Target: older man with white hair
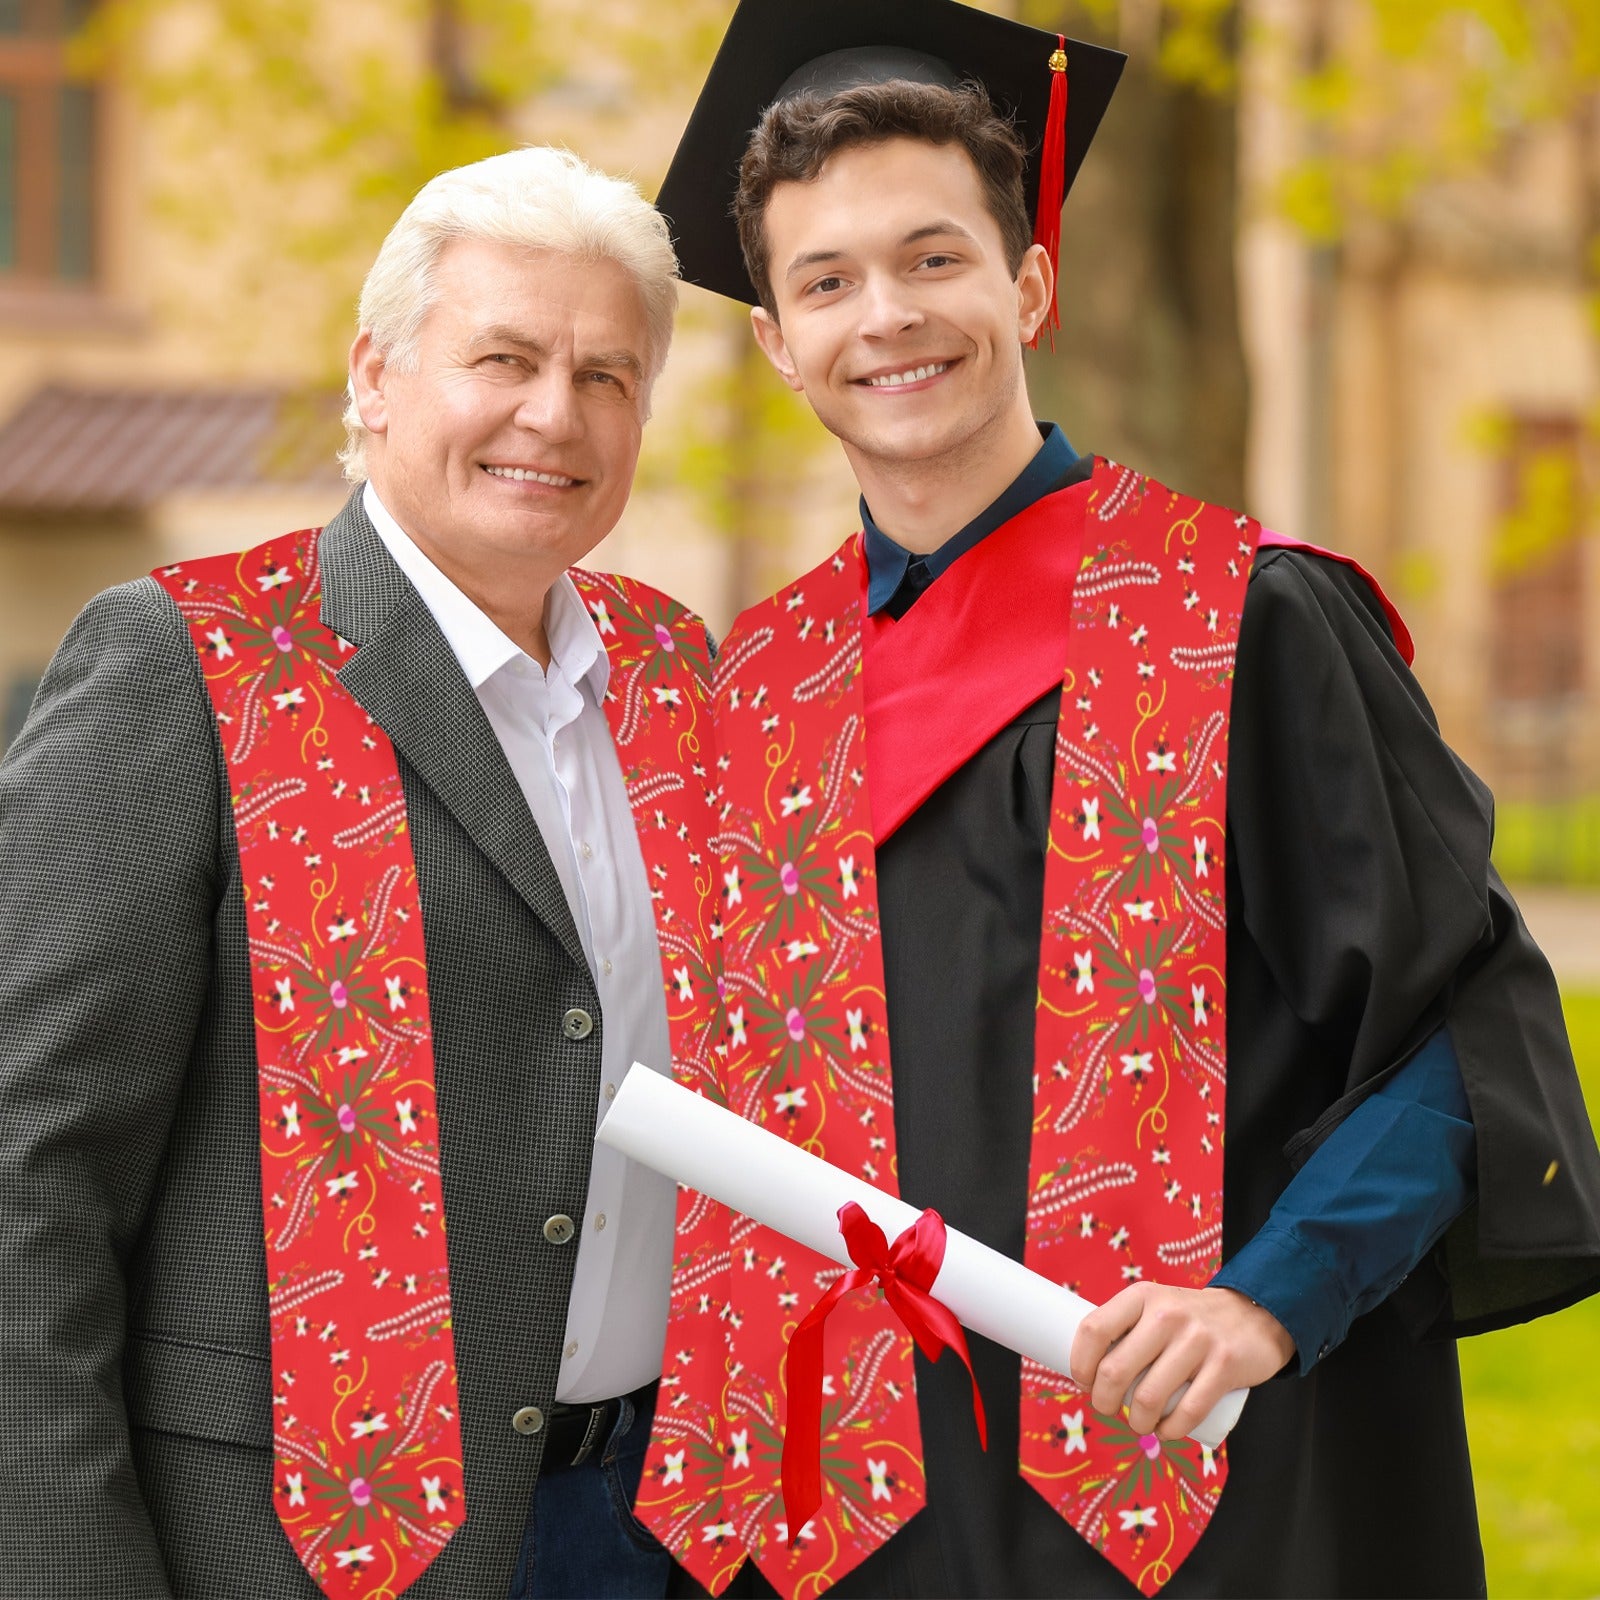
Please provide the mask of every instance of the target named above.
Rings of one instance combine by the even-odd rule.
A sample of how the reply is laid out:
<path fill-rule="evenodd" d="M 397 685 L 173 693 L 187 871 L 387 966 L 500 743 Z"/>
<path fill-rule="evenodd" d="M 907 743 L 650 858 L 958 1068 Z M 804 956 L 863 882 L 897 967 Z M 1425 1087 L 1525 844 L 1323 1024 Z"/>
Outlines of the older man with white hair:
<path fill-rule="evenodd" d="M 624 509 L 676 304 L 676 264 L 663 222 L 632 188 L 558 151 L 526 148 L 443 175 L 423 188 L 385 242 L 365 286 L 351 362 L 345 465 L 356 492 L 329 526 L 172 568 L 97 596 L 73 625 L 0 772 L 0 1595 L 228 1596 L 662 1595 L 670 1559 L 631 1514 L 661 1368 L 673 1226 L 672 1186 L 591 1146 L 596 1120 L 633 1057 L 692 1076 L 710 1060 L 713 999 L 700 854 L 708 811 L 698 726 L 709 719 L 707 637 L 697 618 L 645 585 L 575 569 Z"/>

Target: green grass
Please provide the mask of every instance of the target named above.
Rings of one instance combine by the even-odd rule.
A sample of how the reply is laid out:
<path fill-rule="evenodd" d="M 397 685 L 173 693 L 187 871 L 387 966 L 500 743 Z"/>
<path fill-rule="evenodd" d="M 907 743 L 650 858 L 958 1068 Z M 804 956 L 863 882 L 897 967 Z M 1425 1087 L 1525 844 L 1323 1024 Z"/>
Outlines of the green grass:
<path fill-rule="evenodd" d="M 1600 1299 L 1595 1298 L 1530 1324 L 1462 1342 L 1460 1360 L 1491 1597 L 1592 1597 L 1600 1595 Z M 1592 1116 L 1600 1107 L 1600 993 L 1565 995 L 1565 1013 Z"/>
<path fill-rule="evenodd" d="M 1563 802 L 1537 802 L 1497 801 L 1495 812 L 1494 862 L 1504 878 L 1514 882 L 1600 885 L 1600 795 Z"/>

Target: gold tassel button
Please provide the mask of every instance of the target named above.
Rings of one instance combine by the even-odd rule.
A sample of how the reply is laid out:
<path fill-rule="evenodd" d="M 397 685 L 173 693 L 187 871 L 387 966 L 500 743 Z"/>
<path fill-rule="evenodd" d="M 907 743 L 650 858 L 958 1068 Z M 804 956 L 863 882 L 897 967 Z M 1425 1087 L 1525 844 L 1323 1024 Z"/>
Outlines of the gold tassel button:
<path fill-rule="evenodd" d="M 1050 69 L 1055 72 L 1066 72 L 1068 64 L 1068 58 L 1065 51 L 1058 48 L 1052 55 L 1049 62 Z"/>

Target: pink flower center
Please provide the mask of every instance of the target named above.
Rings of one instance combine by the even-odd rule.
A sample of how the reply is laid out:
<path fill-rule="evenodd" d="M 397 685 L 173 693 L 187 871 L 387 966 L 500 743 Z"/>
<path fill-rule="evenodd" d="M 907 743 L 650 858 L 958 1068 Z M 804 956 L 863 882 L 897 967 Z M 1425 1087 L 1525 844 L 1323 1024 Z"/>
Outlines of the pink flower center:
<path fill-rule="evenodd" d="M 655 635 L 663 651 L 670 653 L 675 653 L 675 643 L 668 628 L 663 624 L 657 623 L 654 629 Z"/>
<path fill-rule="evenodd" d="M 1160 1442 L 1155 1434 L 1147 1434 L 1140 1437 L 1139 1442 L 1140 1447 L 1149 1459 L 1154 1460 L 1160 1453 Z"/>
<path fill-rule="evenodd" d="M 791 1008 L 786 1015 L 786 1023 L 788 1032 L 792 1040 L 799 1042 L 804 1038 L 806 1029 L 805 1020 L 802 1014 L 798 1008 Z"/>
<path fill-rule="evenodd" d="M 357 1125 L 356 1114 L 348 1104 L 344 1103 L 339 1106 L 336 1113 L 336 1119 L 341 1130 L 347 1134 L 352 1133 Z"/>
<path fill-rule="evenodd" d="M 792 896 L 796 894 L 800 886 L 800 877 L 797 867 L 791 862 L 784 862 L 779 871 L 779 881 L 786 895 Z"/>
<path fill-rule="evenodd" d="M 1145 967 L 1138 973 L 1138 990 L 1141 1000 L 1147 1005 L 1153 1003 L 1157 992 L 1155 980 L 1152 971 Z"/>
<path fill-rule="evenodd" d="M 345 1008 L 348 1002 L 348 990 L 341 980 L 336 980 L 329 986 L 329 997 L 335 1007 L 341 1009 Z"/>
<path fill-rule="evenodd" d="M 1158 846 L 1158 830 L 1157 825 L 1153 818 L 1148 817 L 1143 821 L 1141 833 L 1144 846 L 1148 853 L 1155 853 Z"/>
<path fill-rule="evenodd" d="M 349 1494 L 352 1501 L 357 1507 L 365 1507 L 371 1503 L 372 1497 L 372 1489 L 366 1479 L 358 1477 L 352 1480 L 349 1486 Z"/>
<path fill-rule="evenodd" d="M 287 628 L 281 624 L 274 626 L 271 632 L 271 637 L 276 647 L 282 652 L 289 652 L 293 647 L 293 637 Z"/>

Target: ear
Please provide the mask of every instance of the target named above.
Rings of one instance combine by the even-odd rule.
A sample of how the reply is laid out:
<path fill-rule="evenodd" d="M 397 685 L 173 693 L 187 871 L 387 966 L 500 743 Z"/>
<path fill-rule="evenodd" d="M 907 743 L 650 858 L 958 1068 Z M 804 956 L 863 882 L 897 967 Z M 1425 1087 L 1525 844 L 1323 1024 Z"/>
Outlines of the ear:
<path fill-rule="evenodd" d="M 1055 275 L 1047 253 L 1043 246 L 1034 243 L 1025 254 L 1017 276 L 1019 332 L 1022 344 L 1029 345 L 1036 338 L 1051 306 L 1055 283 Z"/>
<path fill-rule="evenodd" d="M 751 324 L 754 337 L 769 361 L 793 392 L 804 393 L 804 385 L 789 351 L 778 320 L 762 307 L 756 305 L 751 312 Z"/>
<path fill-rule="evenodd" d="M 362 421 L 369 433 L 380 435 L 387 430 L 387 409 L 385 391 L 386 359 L 376 350 L 368 330 L 363 329 L 358 334 L 349 353 L 349 375 L 356 406 Z"/>

